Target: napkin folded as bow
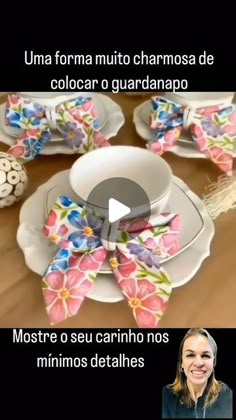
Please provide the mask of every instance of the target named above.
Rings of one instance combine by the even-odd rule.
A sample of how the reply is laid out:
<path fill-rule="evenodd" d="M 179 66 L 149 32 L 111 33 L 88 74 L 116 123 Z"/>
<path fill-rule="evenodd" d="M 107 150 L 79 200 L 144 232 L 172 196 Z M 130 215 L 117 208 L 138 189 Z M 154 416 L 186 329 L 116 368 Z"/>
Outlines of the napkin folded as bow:
<path fill-rule="evenodd" d="M 179 235 L 181 223 L 180 216 L 176 214 L 162 214 L 167 221 L 158 227 L 148 222 L 148 226 L 142 218 L 120 223 L 115 250 L 111 252 L 106 249 L 101 238 L 101 232 L 104 220 L 93 212 L 85 207 L 79 205 L 66 196 L 60 196 L 50 212 L 44 228 L 44 233 L 52 242 L 58 246 L 58 252 L 44 274 L 42 282 L 42 287 L 47 313 L 51 324 L 56 324 L 78 313 L 84 299 L 92 289 L 97 276 L 104 262 L 108 258 L 111 270 L 119 288 L 127 302 L 139 327 L 146 328 L 156 328 L 165 311 L 172 289 L 172 281 L 162 265 L 165 259 L 177 253 L 179 249 Z"/>
<path fill-rule="evenodd" d="M 110 146 L 108 140 L 99 132 L 98 123 L 98 112 L 96 109 L 94 101 L 89 97 L 81 97 L 62 103 L 54 108 L 46 107 L 18 95 L 9 95 L 6 106 L 5 117 L 6 125 L 23 130 L 17 139 L 15 144 L 8 149 L 8 153 L 24 161 L 28 161 L 33 159 L 39 155 L 47 144 L 52 141 L 53 131 L 59 132 L 67 146 L 81 154 L 86 153 L 97 148 Z"/>
<path fill-rule="evenodd" d="M 228 106 L 221 105 L 202 107 L 196 109 L 192 109 L 187 106 L 180 105 L 162 97 L 156 96 L 151 98 L 151 106 L 150 125 L 154 132 L 153 139 L 149 141 L 147 148 L 153 152 L 162 155 L 165 151 L 170 151 L 177 142 L 183 130 L 188 130 L 199 149 L 205 156 L 213 162 L 227 175 L 232 175 L 233 162 L 236 140 L 236 111 L 234 105 Z"/>

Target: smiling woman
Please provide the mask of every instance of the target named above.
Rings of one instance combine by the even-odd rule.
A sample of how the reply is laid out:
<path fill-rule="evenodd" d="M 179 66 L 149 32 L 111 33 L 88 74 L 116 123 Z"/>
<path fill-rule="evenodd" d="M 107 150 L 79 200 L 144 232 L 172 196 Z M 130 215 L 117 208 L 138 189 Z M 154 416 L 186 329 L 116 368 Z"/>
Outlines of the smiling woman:
<path fill-rule="evenodd" d="M 176 375 L 174 382 L 164 387 L 162 393 L 162 418 L 216 418 L 233 418 L 232 407 L 232 391 L 226 384 L 220 381 L 216 380 L 214 370 L 216 365 L 217 349 L 217 344 L 207 330 L 200 328 L 194 328 L 189 330 L 182 340 L 179 350 Z"/>

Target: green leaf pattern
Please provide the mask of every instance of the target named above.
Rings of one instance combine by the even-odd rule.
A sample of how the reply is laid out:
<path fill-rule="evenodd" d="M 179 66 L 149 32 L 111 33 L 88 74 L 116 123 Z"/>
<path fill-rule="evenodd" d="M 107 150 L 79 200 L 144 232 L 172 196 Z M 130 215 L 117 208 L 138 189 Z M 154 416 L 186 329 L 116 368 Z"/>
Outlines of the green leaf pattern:
<path fill-rule="evenodd" d="M 6 124 L 23 130 L 23 133 L 17 138 L 16 143 L 11 146 L 8 152 L 25 161 L 33 159 L 40 154 L 47 143 L 51 140 L 53 132 L 56 132 L 57 136 L 62 137 L 67 146 L 81 154 L 86 153 L 97 148 L 110 146 L 110 143 L 99 130 L 97 127 L 97 112 L 94 101 L 91 98 L 79 97 L 71 101 L 65 102 L 57 106 L 55 109 L 51 110 L 20 96 L 14 95 L 9 95 L 6 107 Z M 31 148 L 30 144 L 34 145 Z"/>

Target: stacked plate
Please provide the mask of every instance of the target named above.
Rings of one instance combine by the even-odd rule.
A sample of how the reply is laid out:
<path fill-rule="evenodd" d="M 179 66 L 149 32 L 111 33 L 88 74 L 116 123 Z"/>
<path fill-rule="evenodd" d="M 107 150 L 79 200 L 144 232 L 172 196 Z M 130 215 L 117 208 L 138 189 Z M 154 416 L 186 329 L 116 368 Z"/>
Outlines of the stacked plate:
<path fill-rule="evenodd" d="M 183 285 L 192 279 L 199 269 L 204 260 L 209 256 L 211 243 L 214 233 L 214 225 L 199 197 L 193 193 L 183 181 L 176 177 L 173 177 L 170 196 L 165 211 L 180 214 L 182 221 L 182 228 L 180 236 L 180 249 L 178 253 L 162 262 L 165 269 L 169 274 L 173 282 L 173 287 L 178 287 Z M 49 264 L 59 249 L 43 236 L 42 229 L 49 213 L 49 212 L 59 195 L 66 195 L 78 202 L 78 197 L 73 190 L 70 184 L 69 178 L 70 170 L 66 170 L 55 175 L 44 184 L 40 186 L 36 192 L 29 198 L 24 203 L 21 209 L 19 227 L 17 233 L 17 241 L 24 254 L 25 260 L 28 267 L 34 272 L 38 274 L 42 277 Z M 95 282 L 93 290 L 87 295 L 92 299 L 104 302 L 116 302 L 124 299 L 112 273 L 108 263 L 105 262 Z"/>
<path fill-rule="evenodd" d="M 167 93 L 164 97 L 179 104 L 186 105 L 193 108 L 223 104 L 228 107 L 231 103 L 236 104 L 236 94 L 234 97 L 234 92 L 186 92 L 184 93 Z M 149 124 L 149 119 L 151 111 L 151 100 L 149 99 L 134 109 L 133 120 L 137 133 L 146 141 L 152 141 L 154 133 Z M 185 130 L 179 139 L 176 145 L 172 147 L 171 151 L 176 155 L 187 158 L 207 158 L 204 154 L 200 152 L 196 142 L 193 141 L 187 130 Z M 234 155 L 236 158 L 236 144 L 235 142 L 234 151 Z"/>
<path fill-rule="evenodd" d="M 43 106 L 52 108 L 59 104 L 69 100 L 72 100 L 78 97 L 91 97 L 94 101 L 98 114 L 98 118 L 96 127 L 107 140 L 115 136 L 125 121 L 121 107 L 115 102 L 107 96 L 91 92 L 63 93 L 63 95 L 58 95 L 58 93 L 52 92 L 16 92 L 22 97 L 30 99 L 34 102 L 42 105 Z M 10 146 L 12 146 L 21 133 L 20 129 L 6 125 L 5 116 L 6 103 L 0 104 L 0 141 Z M 59 153 L 64 154 L 75 154 L 77 150 L 73 150 L 66 145 L 59 131 L 54 130 L 52 139 L 43 149 L 42 154 L 47 155 L 55 154 Z"/>

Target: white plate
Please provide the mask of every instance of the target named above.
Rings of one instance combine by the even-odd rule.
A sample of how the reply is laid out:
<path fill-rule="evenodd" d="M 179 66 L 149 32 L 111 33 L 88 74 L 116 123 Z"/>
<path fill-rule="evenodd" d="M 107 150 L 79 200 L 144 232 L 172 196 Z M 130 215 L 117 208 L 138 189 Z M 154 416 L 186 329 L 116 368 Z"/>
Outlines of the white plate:
<path fill-rule="evenodd" d="M 151 101 L 149 100 L 144 102 L 140 105 L 134 109 L 133 117 L 133 121 L 137 132 L 144 140 L 149 141 L 153 139 L 154 131 L 149 125 L 149 117 L 151 110 Z M 207 158 L 204 154 L 200 152 L 197 144 L 192 140 L 190 135 L 189 136 L 188 132 L 182 134 L 178 141 L 176 145 L 174 145 L 170 151 L 177 155 L 182 157 L 193 158 Z M 234 157 L 236 157 L 236 141 L 234 147 Z"/>
<path fill-rule="evenodd" d="M 57 251 L 57 248 L 46 238 L 42 235 L 42 229 L 45 222 L 45 211 L 49 210 L 45 207 L 45 196 L 51 188 L 59 183 L 63 184 L 68 177 L 69 170 L 65 170 L 55 175 L 47 182 L 39 187 L 35 193 L 25 201 L 21 208 L 20 215 L 19 226 L 17 232 L 17 241 L 24 254 L 26 265 L 34 272 L 38 274 L 42 277 L 47 267 Z M 187 248 L 177 256 L 167 262 L 163 263 L 163 267 L 167 270 L 173 281 L 173 288 L 181 286 L 188 282 L 196 273 L 205 259 L 210 255 L 210 247 L 212 239 L 214 235 L 214 225 L 212 220 L 208 214 L 202 201 L 179 178 L 174 177 L 174 182 L 179 188 L 183 196 L 187 195 L 193 204 L 191 208 L 191 212 L 187 216 L 191 222 L 191 226 L 193 227 L 200 214 L 203 221 L 203 227 L 200 233 L 192 245 Z M 99 274 L 94 284 L 93 290 L 89 293 L 88 297 L 97 301 L 106 302 L 116 302 L 124 299 L 113 275 L 109 274 Z M 46 205 L 51 205 L 47 200 Z M 77 199 L 73 194 L 72 198 Z M 180 205 L 181 201 L 177 204 Z"/>
<path fill-rule="evenodd" d="M 180 249 L 178 253 L 182 252 L 196 240 L 204 227 L 203 217 L 189 196 L 183 191 L 179 185 L 174 182 L 172 185 L 172 189 L 168 204 L 164 210 L 167 212 L 180 214 L 182 219 L 182 227 L 179 239 L 180 245 Z M 76 195 L 69 183 L 69 170 L 68 172 L 68 176 L 57 174 L 56 184 L 49 189 L 45 194 L 44 208 L 45 210 L 45 220 L 48 215 L 50 210 L 57 199 L 58 196 L 63 194 L 67 195 L 77 202 L 79 201 L 78 195 Z M 106 261 L 103 265 L 101 271 L 102 274 L 112 273 L 109 262 L 110 254 Z M 177 255 L 176 254 L 163 260 L 163 262 L 169 260 Z"/>
<path fill-rule="evenodd" d="M 107 96 L 101 94 L 97 94 L 104 108 L 106 117 L 100 131 L 103 136 L 107 139 L 109 139 L 115 136 L 123 125 L 125 121 L 124 115 L 121 108 L 117 103 Z M 78 152 L 70 148 L 58 137 L 54 136 L 54 140 L 49 142 L 43 149 L 41 155 L 63 154 L 74 154 Z M 15 145 L 15 137 L 10 135 L 5 132 L 6 128 L 5 123 L 5 109 L 6 103 L 0 104 L 0 141 L 10 146 Z"/>

